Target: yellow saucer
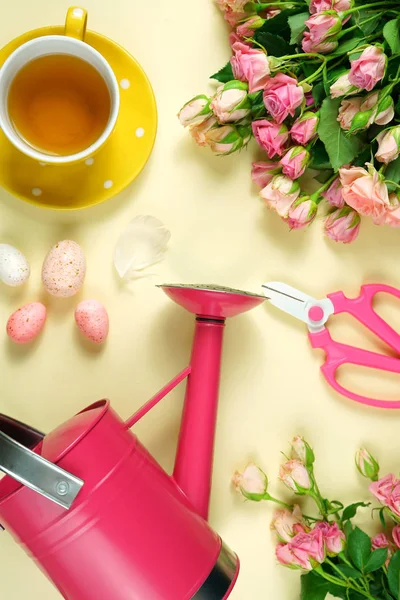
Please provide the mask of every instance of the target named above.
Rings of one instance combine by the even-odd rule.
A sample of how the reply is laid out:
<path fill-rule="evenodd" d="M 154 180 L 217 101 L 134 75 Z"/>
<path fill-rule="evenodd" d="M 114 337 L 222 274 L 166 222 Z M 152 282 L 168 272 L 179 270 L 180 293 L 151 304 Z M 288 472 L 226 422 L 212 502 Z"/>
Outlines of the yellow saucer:
<path fill-rule="evenodd" d="M 95 32 L 86 31 L 85 41 L 99 51 L 109 63 L 115 74 L 120 86 L 121 106 L 116 128 L 109 140 L 95 156 L 82 163 L 62 166 L 40 164 L 16 150 L 0 129 L 0 185 L 12 194 L 37 206 L 61 210 L 72 210 L 85 208 L 107 200 L 121 191 L 132 182 L 144 167 L 151 153 L 154 144 L 157 128 L 157 110 L 153 90 L 145 73 L 133 57 L 120 46 L 111 40 Z M 63 35 L 64 27 L 43 27 L 26 33 L 12 41 L 0 51 L 0 66 L 17 47 L 30 40 L 43 35 Z"/>

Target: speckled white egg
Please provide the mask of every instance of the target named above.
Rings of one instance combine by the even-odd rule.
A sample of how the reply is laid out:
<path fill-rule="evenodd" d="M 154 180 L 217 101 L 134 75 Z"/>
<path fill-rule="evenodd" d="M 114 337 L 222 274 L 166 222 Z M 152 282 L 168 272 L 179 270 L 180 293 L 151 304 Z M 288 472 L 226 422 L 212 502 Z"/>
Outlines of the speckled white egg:
<path fill-rule="evenodd" d="M 37 302 L 26 305 L 16 311 L 9 317 L 6 330 L 8 335 L 15 343 L 20 344 L 28 343 L 37 337 L 43 328 L 46 320 L 46 307 L 42 304 Z"/>
<path fill-rule="evenodd" d="M 8 244 L 0 244 L 0 280 L 4 283 L 10 286 L 15 287 L 23 284 L 30 277 L 30 266 L 25 256 L 16 248 Z"/>
<path fill-rule="evenodd" d="M 84 336 L 95 343 L 100 344 L 106 340 L 109 332 L 109 319 L 108 314 L 104 306 L 98 300 L 85 300 L 78 305 L 75 311 L 75 320 L 80 330 Z"/>
<path fill-rule="evenodd" d="M 81 288 L 83 284 L 86 272 L 86 263 L 84 254 L 82 249 L 76 242 L 69 240 L 65 240 L 59 242 L 53 246 L 47 255 L 44 261 L 42 271 L 42 281 L 47 291 L 52 295 L 58 297 L 69 297 L 75 295 Z"/>

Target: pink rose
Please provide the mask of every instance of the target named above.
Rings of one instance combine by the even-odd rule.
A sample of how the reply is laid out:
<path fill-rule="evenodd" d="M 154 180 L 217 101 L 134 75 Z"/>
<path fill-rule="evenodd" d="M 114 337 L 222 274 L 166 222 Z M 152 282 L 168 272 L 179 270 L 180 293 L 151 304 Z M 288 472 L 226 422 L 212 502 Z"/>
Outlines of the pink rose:
<path fill-rule="evenodd" d="M 266 20 L 258 16 L 254 16 L 249 19 L 237 27 L 236 32 L 238 36 L 245 38 L 250 38 L 254 35 L 254 31 L 262 27 Z"/>
<path fill-rule="evenodd" d="M 328 201 L 330 205 L 341 209 L 344 205 L 344 200 L 342 192 L 342 187 L 339 176 L 331 183 L 329 188 L 321 195 Z"/>
<path fill-rule="evenodd" d="M 217 119 L 212 113 L 206 120 L 199 124 L 192 126 L 189 130 L 194 139 L 198 145 L 203 146 L 207 146 L 207 140 L 206 136 L 207 132 L 214 128 L 214 127 L 218 127 Z"/>
<path fill-rule="evenodd" d="M 288 115 L 294 116 L 295 109 L 302 104 L 304 97 L 304 92 L 302 87 L 298 85 L 297 80 L 279 72 L 275 77 L 269 79 L 265 86 L 263 98 L 266 109 L 270 113 L 277 123 L 281 124 L 286 119 Z"/>
<path fill-rule="evenodd" d="M 251 93 L 263 90 L 269 78 L 270 70 L 268 59 L 266 53 L 258 49 L 251 48 L 247 45 L 237 41 L 233 46 L 234 55 L 231 59 L 231 63 L 235 79 L 242 81 L 248 82 L 250 94 Z"/>
<path fill-rule="evenodd" d="M 313 568 L 312 564 L 311 564 L 309 555 L 307 551 L 291 547 L 291 545 L 282 543 L 277 545 L 276 550 L 276 557 L 278 561 L 281 565 L 286 566 L 293 569 L 301 569 L 305 571 L 311 571 Z"/>
<path fill-rule="evenodd" d="M 385 548 L 389 547 L 389 541 L 385 534 L 381 533 L 377 535 L 372 539 L 372 549 L 375 550 L 381 548 Z"/>
<path fill-rule="evenodd" d="M 306 111 L 299 119 L 298 118 L 292 126 L 290 133 L 292 139 L 302 146 L 306 145 L 309 141 L 315 137 L 319 123 L 319 119 L 318 115 L 310 111 Z"/>
<path fill-rule="evenodd" d="M 349 80 L 349 70 L 340 76 L 330 87 L 330 94 L 332 98 L 340 97 L 346 95 L 352 95 L 358 93 L 360 90 L 351 84 Z"/>
<path fill-rule="evenodd" d="M 400 228 L 400 202 L 398 197 L 396 193 L 393 193 L 389 195 L 390 206 L 386 214 L 385 224 L 389 225 L 391 227 L 396 228 Z"/>
<path fill-rule="evenodd" d="M 289 137 L 288 128 L 283 124 L 278 124 L 265 119 L 261 120 L 255 121 L 252 124 L 252 130 L 258 144 L 266 151 L 269 158 L 271 159 L 276 155 L 280 156 L 283 154 L 286 143 Z"/>
<path fill-rule="evenodd" d="M 287 544 L 279 544 L 276 550 L 276 555 L 279 562 L 283 565 L 297 569 L 302 569 L 309 572 L 317 564 L 321 564 L 325 559 L 325 547 L 323 539 L 322 532 L 318 530 L 314 530 L 308 533 L 299 533 Z"/>
<path fill-rule="evenodd" d="M 295 436 L 291 443 L 291 453 L 290 458 L 298 460 L 307 466 L 311 466 L 315 460 L 315 456 L 313 451 L 311 447 L 307 441 L 301 436 Z"/>
<path fill-rule="evenodd" d="M 240 21 L 241 21 L 249 16 L 244 10 L 245 5 L 247 4 L 249 0 L 217 0 L 217 3 L 222 11 L 224 12 L 224 17 L 229 24 L 233 27 Z"/>
<path fill-rule="evenodd" d="M 400 481 L 397 481 L 397 482 L 392 491 L 388 499 L 388 506 L 391 511 L 397 516 L 400 517 Z"/>
<path fill-rule="evenodd" d="M 339 112 L 337 120 L 339 123 L 341 128 L 347 131 L 349 131 L 351 127 L 352 121 L 354 117 L 360 110 L 362 99 L 363 98 L 357 97 L 347 100 L 343 100 L 339 108 Z"/>
<path fill-rule="evenodd" d="M 389 200 L 388 191 L 385 183 L 382 178 L 372 165 L 369 165 L 369 170 L 359 167 L 342 168 L 338 170 L 343 188 L 342 192 L 345 202 L 363 216 L 370 216 L 375 224 L 379 225 L 384 223 L 387 209 L 389 205 Z"/>
<path fill-rule="evenodd" d="M 293 538 L 289 544 L 290 547 L 294 553 L 301 552 L 305 552 L 309 555 L 310 560 L 320 564 L 324 561 L 326 557 L 324 541 L 322 531 L 314 528 L 315 529 L 308 533 L 299 533 Z"/>
<path fill-rule="evenodd" d="M 370 126 L 374 123 L 380 125 L 388 124 L 394 118 L 394 105 L 392 97 L 387 97 L 380 101 L 379 100 L 380 92 L 373 92 L 367 95 L 360 107 L 360 111 L 365 112 L 369 112 L 369 118 L 366 124 L 366 128 Z"/>
<path fill-rule="evenodd" d="M 327 236 L 336 242 L 349 243 L 353 242 L 358 237 L 360 226 L 360 218 L 357 212 L 346 206 L 336 210 L 330 214 L 325 222 L 324 231 Z"/>
<path fill-rule="evenodd" d="M 395 478 L 393 474 L 389 474 L 375 482 L 373 482 L 369 487 L 370 492 L 374 495 L 377 500 L 384 506 L 388 506 L 390 498 L 395 487 L 400 482 Z"/>
<path fill-rule="evenodd" d="M 396 548 L 400 548 L 400 525 L 396 525 L 393 529 L 392 532 L 392 536 L 396 546 L 398 547 Z M 389 545 L 389 544 L 390 543 L 386 544 Z"/>
<path fill-rule="evenodd" d="M 220 123 L 238 122 L 248 116 L 251 110 L 251 106 L 247 92 L 247 84 L 236 80 L 228 82 L 224 85 L 220 86 L 210 104 L 210 106 Z"/>
<path fill-rule="evenodd" d="M 266 187 L 261 190 L 260 195 L 264 200 L 268 208 L 275 210 L 281 218 L 287 218 L 291 206 L 297 199 L 300 193 L 300 187 L 298 182 L 290 180 L 289 178 L 283 175 L 275 175 Z"/>
<path fill-rule="evenodd" d="M 305 101 L 306 107 L 308 107 L 314 104 L 314 99 L 312 93 L 313 92 L 307 92 L 305 95 Z"/>
<path fill-rule="evenodd" d="M 320 42 L 314 41 L 310 32 L 306 31 L 304 34 L 302 42 L 302 48 L 304 52 L 309 53 L 313 53 L 328 54 L 335 51 L 339 44 L 337 40 L 333 39 L 327 39 Z"/>
<path fill-rule="evenodd" d="M 207 131 L 205 135 L 207 145 L 208 145 L 214 153 L 221 155 L 228 155 L 238 150 L 247 144 L 250 139 L 250 135 L 247 131 L 247 128 L 241 127 L 236 127 L 232 125 L 226 125 L 218 127 L 214 127 Z"/>
<path fill-rule="evenodd" d="M 312 42 L 318 44 L 327 40 L 338 34 L 341 30 L 342 26 L 342 22 L 339 16 L 331 12 L 323 12 L 312 15 L 305 23 L 309 30 L 310 38 Z"/>
<path fill-rule="evenodd" d="M 377 136 L 377 140 L 379 144 L 375 157 L 378 161 L 388 164 L 394 160 L 397 159 L 400 153 L 400 126 L 399 126 L 383 131 Z"/>
<path fill-rule="evenodd" d="M 287 509 L 283 509 L 276 511 L 270 529 L 275 531 L 280 541 L 285 542 L 290 542 L 293 537 L 298 533 L 296 530 L 298 525 L 303 526 L 303 517 L 300 508 L 296 505 L 294 508 L 293 512 Z"/>
<path fill-rule="evenodd" d="M 247 499 L 255 501 L 260 501 L 264 499 L 268 486 L 268 479 L 264 472 L 258 467 L 254 463 L 250 463 L 245 469 L 243 473 L 236 471 L 232 479 L 232 482 L 237 490 Z"/>
<path fill-rule="evenodd" d="M 350 9 L 353 0 L 311 0 L 309 8 L 311 14 L 319 13 L 324 11 L 333 10 L 340 12 L 345 11 Z"/>
<path fill-rule="evenodd" d="M 328 556 L 335 556 L 344 550 L 346 539 L 346 537 L 343 531 L 339 529 L 338 523 L 317 522 L 313 530 L 321 530 L 323 538 L 325 543 Z"/>
<path fill-rule="evenodd" d="M 316 217 L 318 208 L 316 203 L 306 196 L 298 198 L 290 208 L 287 221 L 290 229 L 301 229 L 311 224 Z"/>
<path fill-rule="evenodd" d="M 191 100 L 186 103 L 179 112 L 178 115 L 181 124 L 185 127 L 194 125 L 202 122 L 208 118 L 211 113 L 210 106 L 210 98 L 204 95 L 198 95 Z"/>
<path fill-rule="evenodd" d="M 262 11 L 261 15 L 265 17 L 264 18 L 268 20 L 273 18 L 281 13 L 281 10 L 274 8 L 267 8 L 266 10 Z"/>
<path fill-rule="evenodd" d="M 310 476 L 307 469 L 303 463 L 295 459 L 287 462 L 280 467 L 279 479 L 290 489 L 296 492 L 303 492 L 311 489 L 313 486 Z"/>
<path fill-rule="evenodd" d="M 304 172 L 310 161 L 310 153 L 304 147 L 300 146 L 296 146 L 289 149 L 280 160 L 280 163 L 282 167 L 283 174 L 294 180 L 299 178 Z"/>
<path fill-rule="evenodd" d="M 376 46 L 368 46 L 362 53 L 358 59 L 351 61 L 351 67 L 349 77 L 349 81 L 358 88 L 364 89 L 370 92 L 380 80 L 384 78 L 387 62 L 387 58 L 382 49 Z"/>
<path fill-rule="evenodd" d="M 261 161 L 252 163 L 252 170 L 251 174 L 253 182 L 257 184 L 260 188 L 264 188 L 272 179 L 274 175 L 278 174 L 281 171 L 279 163 L 273 162 L 264 162 Z"/>

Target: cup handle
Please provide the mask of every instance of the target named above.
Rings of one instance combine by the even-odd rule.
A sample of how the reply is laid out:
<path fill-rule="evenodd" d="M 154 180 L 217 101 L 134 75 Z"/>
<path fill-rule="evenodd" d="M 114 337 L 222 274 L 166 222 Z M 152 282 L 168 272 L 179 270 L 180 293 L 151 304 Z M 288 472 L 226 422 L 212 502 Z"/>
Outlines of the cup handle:
<path fill-rule="evenodd" d="M 70 7 L 67 12 L 65 24 L 65 35 L 83 41 L 85 36 L 87 23 L 87 12 L 85 9 L 78 7 Z"/>

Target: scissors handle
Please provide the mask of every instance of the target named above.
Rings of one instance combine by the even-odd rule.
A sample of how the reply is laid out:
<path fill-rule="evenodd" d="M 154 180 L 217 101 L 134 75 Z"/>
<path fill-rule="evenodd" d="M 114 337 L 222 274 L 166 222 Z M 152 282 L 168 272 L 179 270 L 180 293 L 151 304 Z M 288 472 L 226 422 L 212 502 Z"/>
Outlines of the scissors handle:
<path fill-rule="evenodd" d="M 353 347 L 333 340 L 328 330 L 324 329 L 323 331 L 316 333 L 310 333 L 309 338 L 313 348 L 319 348 L 324 350 L 326 354 L 326 360 L 321 369 L 322 372 L 329 385 L 342 395 L 357 402 L 374 407 L 396 409 L 400 408 L 400 401 L 387 401 L 367 397 L 351 392 L 338 383 L 336 376 L 337 369 L 344 364 L 350 364 L 400 374 L 400 359 Z"/>
<path fill-rule="evenodd" d="M 377 314 L 373 308 L 373 298 L 379 293 L 385 293 L 396 297 L 400 299 L 400 290 L 391 286 L 380 284 L 368 284 L 361 287 L 360 295 L 354 299 L 349 299 L 341 292 L 328 295 L 334 306 L 335 314 L 344 313 L 350 314 L 400 355 L 400 335 L 384 320 Z"/>

